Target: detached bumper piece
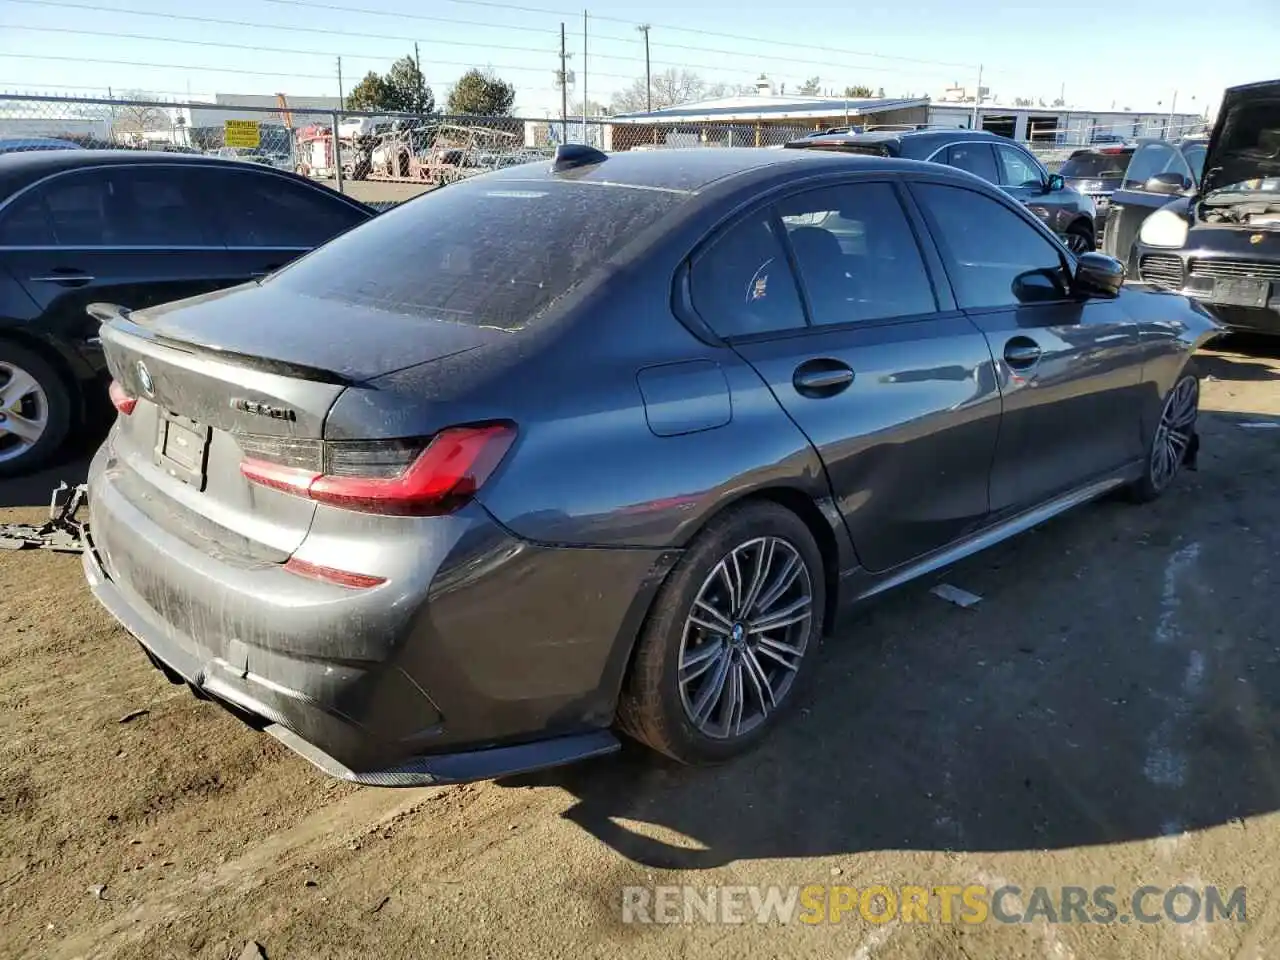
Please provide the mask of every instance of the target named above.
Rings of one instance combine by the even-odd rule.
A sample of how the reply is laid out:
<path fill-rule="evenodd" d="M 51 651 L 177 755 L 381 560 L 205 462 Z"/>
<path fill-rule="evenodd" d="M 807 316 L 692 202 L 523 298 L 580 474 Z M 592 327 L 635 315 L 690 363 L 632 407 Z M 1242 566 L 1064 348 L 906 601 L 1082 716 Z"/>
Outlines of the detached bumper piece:
<path fill-rule="evenodd" d="M 354 771 L 279 724 L 269 724 L 264 730 L 330 776 L 368 786 L 395 787 L 430 786 L 498 778 L 567 764 L 616 752 L 621 744 L 611 732 L 601 730 L 519 745 L 420 757 L 383 770 Z"/>
<path fill-rule="evenodd" d="M 49 520 L 40 525 L 20 524 L 0 524 L 0 549 L 18 550 L 31 549 L 45 549 L 57 552 L 80 553 L 84 551 L 83 532 L 85 523 L 76 516 L 85 502 L 87 487 L 84 483 L 73 487 L 62 481 L 53 492 L 50 504 Z"/>

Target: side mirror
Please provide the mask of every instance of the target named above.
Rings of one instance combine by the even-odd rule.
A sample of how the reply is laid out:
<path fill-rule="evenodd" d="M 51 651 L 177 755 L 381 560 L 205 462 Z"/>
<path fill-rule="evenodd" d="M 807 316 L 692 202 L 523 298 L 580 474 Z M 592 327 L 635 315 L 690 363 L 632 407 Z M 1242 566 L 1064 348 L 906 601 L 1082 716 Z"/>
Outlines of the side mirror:
<path fill-rule="evenodd" d="M 1074 277 L 1073 290 L 1080 295 L 1113 298 L 1117 296 L 1124 281 L 1126 270 L 1121 261 L 1101 253 L 1091 252 L 1082 254 L 1078 257 Z"/>
<path fill-rule="evenodd" d="M 1047 188 L 1049 192 L 1062 191 L 1065 187 L 1065 180 L 1063 176 L 1059 174 L 1050 174 L 1047 183 Z"/>
<path fill-rule="evenodd" d="M 1175 172 L 1166 172 L 1155 175 L 1145 182 L 1143 189 L 1146 192 L 1165 195 L 1177 195 L 1193 186 L 1192 182 L 1185 175 Z"/>

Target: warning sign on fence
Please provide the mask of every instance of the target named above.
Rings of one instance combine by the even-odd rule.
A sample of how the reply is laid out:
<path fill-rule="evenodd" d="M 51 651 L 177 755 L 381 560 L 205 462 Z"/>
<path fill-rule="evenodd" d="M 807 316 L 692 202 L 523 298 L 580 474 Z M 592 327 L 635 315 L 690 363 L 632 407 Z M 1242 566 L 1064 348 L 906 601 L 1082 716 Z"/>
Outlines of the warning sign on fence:
<path fill-rule="evenodd" d="M 259 123 L 255 121 L 227 119 L 225 123 L 224 138 L 224 145 L 230 147 L 244 147 L 255 148 L 260 146 L 260 136 Z"/>

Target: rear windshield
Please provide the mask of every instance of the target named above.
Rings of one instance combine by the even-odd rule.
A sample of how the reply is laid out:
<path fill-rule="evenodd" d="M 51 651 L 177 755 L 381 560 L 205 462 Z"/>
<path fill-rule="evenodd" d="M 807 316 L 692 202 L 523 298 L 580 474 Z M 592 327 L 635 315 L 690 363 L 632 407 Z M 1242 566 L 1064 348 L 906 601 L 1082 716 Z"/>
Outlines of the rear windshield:
<path fill-rule="evenodd" d="M 637 235 L 688 197 L 675 191 L 546 180 L 491 179 L 487 177 L 449 185 L 382 214 L 320 248 L 277 274 L 271 281 L 302 294 L 433 319 L 509 329 L 525 325 L 582 282 Z"/>
<path fill-rule="evenodd" d="M 1069 178 L 1108 179 L 1122 179 L 1132 153 L 1132 151 L 1127 151 L 1122 153 L 1089 153 L 1069 158 L 1059 171 L 1062 176 Z"/>

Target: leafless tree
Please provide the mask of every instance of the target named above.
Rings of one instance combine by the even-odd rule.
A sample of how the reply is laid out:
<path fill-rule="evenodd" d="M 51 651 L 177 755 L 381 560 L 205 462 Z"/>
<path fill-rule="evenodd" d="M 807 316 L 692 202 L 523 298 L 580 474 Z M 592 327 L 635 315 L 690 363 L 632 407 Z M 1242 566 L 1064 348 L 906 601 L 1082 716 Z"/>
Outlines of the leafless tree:
<path fill-rule="evenodd" d="M 163 108 L 135 103 L 127 103 L 113 108 L 114 129 L 117 134 L 123 134 L 128 137 L 141 137 L 145 132 L 168 128 L 171 121 L 169 115 Z M 155 101 L 155 96 L 144 91 L 130 90 L 123 93 L 123 99 L 127 101 Z"/>

